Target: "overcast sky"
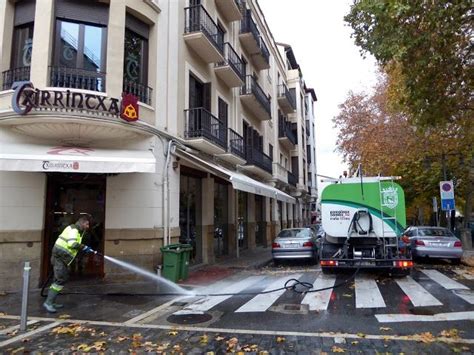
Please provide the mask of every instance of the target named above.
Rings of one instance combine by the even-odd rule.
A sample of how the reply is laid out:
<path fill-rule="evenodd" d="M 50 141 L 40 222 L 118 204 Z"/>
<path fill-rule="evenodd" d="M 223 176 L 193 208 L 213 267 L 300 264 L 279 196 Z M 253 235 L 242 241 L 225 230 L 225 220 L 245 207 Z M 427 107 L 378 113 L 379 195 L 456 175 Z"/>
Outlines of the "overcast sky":
<path fill-rule="evenodd" d="M 332 119 L 339 111 L 338 107 L 345 99 L 349 90 L 357 91 L 364 90 L 370 90 L 375 83 L 376 73 L 375 60 L 371 57 L 364 60 L 350 35 L 352 30 L 343 22 L 343 16 L 349 12 L 353 0 L 258 0 L 267 22 L 276 41 L 286 43 L 292 46 L 297 60 L 302 69 L 304 78 L 308 86 L 314 88 L 318 99 L 315 106 L 317 134 L 316 134 L 318 174 L 327 175 L 337 177 L 346 169 L 339 154 L 334 152 L 336 146 L 337 132 L 333 127 Z"/>

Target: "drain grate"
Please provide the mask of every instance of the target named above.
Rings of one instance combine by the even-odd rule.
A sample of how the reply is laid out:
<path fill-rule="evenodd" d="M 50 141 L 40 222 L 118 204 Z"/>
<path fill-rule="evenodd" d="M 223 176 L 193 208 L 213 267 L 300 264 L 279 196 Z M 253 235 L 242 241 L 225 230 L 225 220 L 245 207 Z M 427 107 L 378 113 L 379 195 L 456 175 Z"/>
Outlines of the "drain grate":
<path fill-rule="evenodd" d="M 301 305 L 297 305 L 297 304 L 294 305 L 290 304 L 286 304 L 288 305 L 284 305 L 284 310 L 291 311 L 300 311 L 301 309 Z"/>
<path fill-rule="evenodd" d="M 409 309 L 409 311 L 411 314 L 418 315 L 434 315 L 436 312 L 432 310 L 428 309 L 424 309 L 413 308 Z"/>
<path fill-rule="evenodd" d="M 183 325 L 190 324 L 195 324 L 207 322 L 212 319 L 212 315 L 204 313 L 200 314 L 174 314 L 168 317 L 167 321 L 171 323 Z"/>

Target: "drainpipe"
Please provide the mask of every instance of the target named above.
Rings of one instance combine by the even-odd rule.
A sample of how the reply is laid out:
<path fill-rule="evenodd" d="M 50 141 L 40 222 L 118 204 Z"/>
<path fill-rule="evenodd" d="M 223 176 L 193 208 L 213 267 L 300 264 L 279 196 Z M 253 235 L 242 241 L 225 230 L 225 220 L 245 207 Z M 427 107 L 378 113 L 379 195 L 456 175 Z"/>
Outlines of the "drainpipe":
<path fill-rule="evenodd" d="M 170 244 L 170 237 L 169 206 L 169 164 L 171 156 L 171 152 L 175 143 L 173 140 L 170 140 L 167 147 L 165 163 L 163 171 L 163 242 L 165 246 Z"/>

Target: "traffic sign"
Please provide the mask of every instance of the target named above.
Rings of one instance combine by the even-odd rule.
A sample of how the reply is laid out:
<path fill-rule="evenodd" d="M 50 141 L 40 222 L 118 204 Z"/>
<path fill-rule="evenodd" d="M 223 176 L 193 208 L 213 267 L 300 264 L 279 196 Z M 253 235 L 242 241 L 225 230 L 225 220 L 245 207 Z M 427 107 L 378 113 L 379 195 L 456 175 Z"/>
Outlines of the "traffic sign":
<path fill-rule="evenodd" d="M 441 199 L 454 199 L 454 189 L 452 180 L 448 181 L 441 181 L 440 184 L 440 191 Z"/>
<path fill-rule="evenodd" d="M 447 211 L 454 210 L 455 208 L 455 203 L 454 199 L 442 199 L 441 202 L 441 207 L 443 211 Z"/>

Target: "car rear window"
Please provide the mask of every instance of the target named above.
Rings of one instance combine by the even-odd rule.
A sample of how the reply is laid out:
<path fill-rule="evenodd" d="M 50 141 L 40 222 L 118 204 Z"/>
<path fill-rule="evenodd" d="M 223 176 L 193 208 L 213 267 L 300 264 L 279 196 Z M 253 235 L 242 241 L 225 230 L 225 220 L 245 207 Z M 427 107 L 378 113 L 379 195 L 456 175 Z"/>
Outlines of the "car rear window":
<path fill-rule="evenodd" d="M 310 229 L 292 229 L 290 230 L 284 230 L 279 233 L 278 237 L 281 238 L 308 238 L 312 235 Z"/>
<path fill-rule="evenodd" d="M 448 229 L 440 228 L 429 228 L 425 229 L 420 229 L 418 230 L 418 234 L 419 236 L 430 237 L 444 237 L 442 236 L 454 237 L 454 236 Z"/>

